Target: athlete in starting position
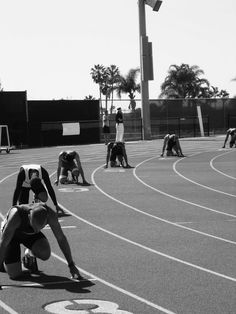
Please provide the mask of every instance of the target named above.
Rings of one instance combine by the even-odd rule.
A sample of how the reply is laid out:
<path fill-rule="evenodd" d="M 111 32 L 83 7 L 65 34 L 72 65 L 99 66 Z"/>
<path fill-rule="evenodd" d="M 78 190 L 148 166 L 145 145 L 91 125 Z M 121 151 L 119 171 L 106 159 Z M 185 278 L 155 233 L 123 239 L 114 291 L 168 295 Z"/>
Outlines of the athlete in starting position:
<path fill-rule="evenodd" d="M 108 142 L 107 148 L 106 163 L 105 168 L 108 168 L 108 164 L 110 160 L 110 166 L 113 167 L 118 167 L 122 166 L 124 168 L 132 168 L 128 163 L 128 158 L 126 153 L 125 144 L 124 142 L 110 142 L 109 144 Z M 117 161 L 118 159 L 118 163 Z M 124 163 L 125 161 L 125 165 Z"/>
<path fill-rule="evenodd" d="M 57 181 L 56 179 L 55 183 L 57 186 L 59 182 L 62 184 L 68 184 L 72 183 L 79 184 L 78 179 L 79 175 L 81 175 L 82 179 L 82 185 L 87 186 L 91 185 L 86 181 L 83 169 L 80 160 L 79 154 L 75 151 L 62 151 L 59 155 L 58 165 L 57 172 Z M 71 173 L 71 180 L 69 177 L 69 173 Z"/>
<path fill-rule="evenodd" d="M 226 148 L 225 147 L 228 140 L 229 136 L 231 136 L 230 142 L 229 143 L 229 147 L 232 148 L 234 144 L 236 148 L 236 128 L 229 128 L 227 131 L 224 143 L 222 148 Z"/>
<path fill-rule="evenodd" d="M 40 200 L 43 202 L 47 202 L 48 198 L 48 192 L 55 206 L 58 213 L 60 212 L 64 214 L 64 212 L 58 204 L 55 193 L 50 180 L 49 175 L 46 169 L 40 165 L 36 164 L 30 164 L 26 165 L 21 165 L 17 178 L 16 186 L 14 192 L 12 205 L 21 204 L 29 204 L 29 194 L 31 189 L 34 193 L 35 200 Z M 46 190 L 45 188 L 46 185 Z"/>
<path fill-rule="evenodd" d="M 164 141 L 162 151 L 161 157 L 162 156 L 163 158 L 164 154 L 166 148 L 166 156 L 175 156 L 174 152 L 172 151 L 174 150 L 177 156 L 180 157 L 184 157 L 180 144 L 178 136 L 175 134 L 167 134 L 166 136 L 165 134 Z"/>
<path fill-rule="evenodd" d="M 2 222 L 1 227 L 0 250 L 0 259 L 1 271 L 6 271 L 11 279 L 16 279 L 22 275 L 23 275 L 21 259 L 21 243 L 32 252 L 33 256 L 38 258 L 44 261 L 48 260 L 51 254 L 50 246 L 48 241 L 44 234 L 41 231 L 47 223 L 50 226 L 62 252 L 63 253 L 68 264 L 69 270 L 73 278 L 80 280 L 83 279 L 73 260 L 70 247 L 66 237 L 59 223 L 57 214 L 53 209 L 42 203 L 34 203 L 30 205 L 26 204 L 16 205 L 10 208 L 5 218 Z"/>

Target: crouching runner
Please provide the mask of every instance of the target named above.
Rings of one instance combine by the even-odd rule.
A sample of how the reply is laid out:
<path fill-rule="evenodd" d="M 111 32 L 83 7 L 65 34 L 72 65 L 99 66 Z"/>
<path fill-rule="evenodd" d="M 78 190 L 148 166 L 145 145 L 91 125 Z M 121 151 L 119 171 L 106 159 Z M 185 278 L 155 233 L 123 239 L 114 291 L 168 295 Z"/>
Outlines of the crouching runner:
<path fill-rule="evenodd" d="M 49 259 L 51 254 L 50 244 L 44 234 L 41 231 L 47 223 L 50 226 L 62 252 L 67 260 L 68 265 L 72 278 L 82 280 L 83 278 L 80 274 L 73 260 L 70 247 L 66 237 L 59 223 L 57 213 L 51 208 L 45 204 L 41 203 L 34 203 L 29 205 L 28 204 L 16 205 L 10 208 L 5 218 L 2 222 L 1 227 L 0 250 L 0 263 L 2 272 L 5 269 L 11 279 L 16 279 L 23 274 L 21 258 L 21 246 L 22 244 L 30 251 L 33 256 L 45 261 Z"/>

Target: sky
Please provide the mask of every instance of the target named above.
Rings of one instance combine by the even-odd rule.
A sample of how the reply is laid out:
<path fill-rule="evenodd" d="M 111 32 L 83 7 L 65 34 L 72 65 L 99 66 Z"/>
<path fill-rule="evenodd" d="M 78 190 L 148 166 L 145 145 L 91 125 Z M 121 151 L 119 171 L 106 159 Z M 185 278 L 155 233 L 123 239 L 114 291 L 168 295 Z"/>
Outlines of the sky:
<path fill-rule="evenodd" d="M 140 67 L 138 0 L 4 0 L 0 0 L 0 24 L 1 34 L 0 57 L 0 81 L 4 91 L 27 91 L 27 100 L 74 99 L 83 99 L 89 95 L 99 99 L 99 92 L 98 85 L 93 82 L 90 72 L 94 65 L 100 64 L 107 67 L 113 64 L 119 68 L 122 75 L 126 75 L 131 68 Z M 169 66 L 173 64 L 180 65 L 184 63 L 197 66 L 205 72 L 202 78 L 206 78 L 212 86 L 228 91 L 231 97 L 236 96 L 236 81 L 232 81 L 236 76 L 236 0 L 163 0 L 159 12 L 154 12 L 150 6 L 145 5 L 146 17 L 146 30 L 148 38 L 152 43 L 153 49 L 154 80 L 149 81 L 149 99 L 157 99 L 160 93 L 160 87 L 168 73 Z M 135 96 L 140 99 L 140 94 Z M 122 98 L 128 98 L 125 94 Z"/>

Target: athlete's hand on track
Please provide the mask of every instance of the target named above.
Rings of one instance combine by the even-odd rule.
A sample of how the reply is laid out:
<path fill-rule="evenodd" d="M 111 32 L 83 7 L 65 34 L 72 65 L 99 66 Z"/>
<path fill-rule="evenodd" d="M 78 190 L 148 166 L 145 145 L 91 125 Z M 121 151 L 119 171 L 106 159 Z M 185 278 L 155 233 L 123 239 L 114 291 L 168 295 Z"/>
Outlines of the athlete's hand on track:
<path fill-rule="evenodd" d="M 84 280 L 84 279 L 77 268 L 76 265 L 73 265 L 69 267 L 71 275 L 72 275 L 71 278 L 73 279 L 80 280 Z"/>
<path fill-rule="evenodd" d="M 91 186 L 91 184 L 86 181 L 81 184 L 83 186 Z"/>

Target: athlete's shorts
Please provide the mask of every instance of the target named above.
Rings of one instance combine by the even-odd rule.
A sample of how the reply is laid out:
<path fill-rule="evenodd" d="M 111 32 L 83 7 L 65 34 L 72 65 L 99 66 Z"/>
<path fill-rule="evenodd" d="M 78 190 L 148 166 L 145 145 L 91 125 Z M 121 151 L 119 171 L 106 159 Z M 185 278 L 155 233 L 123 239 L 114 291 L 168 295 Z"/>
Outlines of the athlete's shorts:
<path fill-rule="evenodd" d="M 167 150 L 166 155 L 167 156 L 174 156 L 174 154 L 172 150 Z"/>
<path fill-rule="evenodd" d="M 41 232 L 34 234 L 30 235 L 21 233 L 14 235 L 14 236 L 8 246 L 6 253 L 4 262 L 6 263 L 4 264 L 9 264 L 19 262 L 21 261 L 21 251 L 20 244 L 22 244 L 27 248 L 31 249 L 35 242 L 41 239 L 46 238 L 42 232 Z"/>

